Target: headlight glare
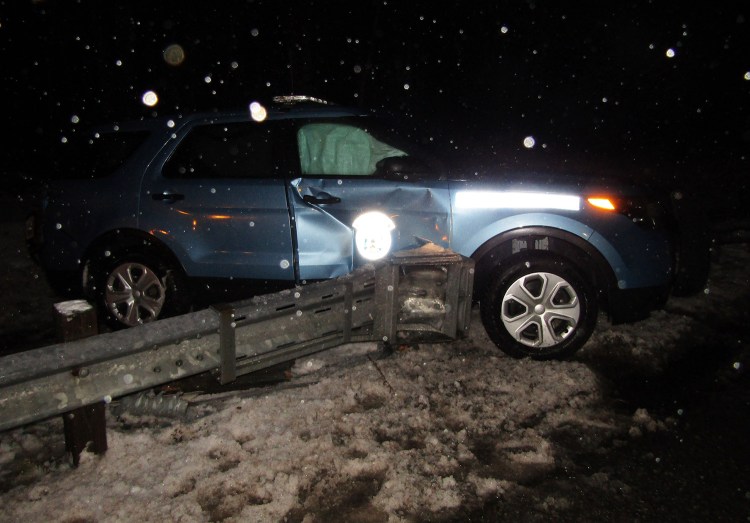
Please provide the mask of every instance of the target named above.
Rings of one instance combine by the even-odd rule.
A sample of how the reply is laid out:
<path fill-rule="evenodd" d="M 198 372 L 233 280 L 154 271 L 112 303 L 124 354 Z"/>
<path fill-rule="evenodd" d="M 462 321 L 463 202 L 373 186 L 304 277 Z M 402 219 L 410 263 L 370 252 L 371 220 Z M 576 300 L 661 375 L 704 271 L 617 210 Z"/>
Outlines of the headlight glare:
<path fill-rule="evenodd" d="M 367 260 L 372 261 L 378 260 L 386 256 L 390 250 L 392 244 L 391 231 L 395 229 L 395 224 L 388 216 L 380 212 L 374 211 L 370 211 L 358 216 L 353 222 L 352 226 L 355 230 L 355 244 L 360 255 Z"/>

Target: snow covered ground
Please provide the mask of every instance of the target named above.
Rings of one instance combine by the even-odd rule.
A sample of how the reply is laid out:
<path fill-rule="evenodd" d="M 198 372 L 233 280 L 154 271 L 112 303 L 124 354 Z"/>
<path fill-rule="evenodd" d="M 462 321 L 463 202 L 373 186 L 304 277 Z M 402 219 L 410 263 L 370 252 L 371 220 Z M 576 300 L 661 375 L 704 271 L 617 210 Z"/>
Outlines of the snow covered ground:
<path fill-rule="evenodd" d="M 27 467 L 19 481 L 26 484 L 1 495 L 3 521 L 41 521 L 53 510 L 59 519 L 89 521 L 214 521 L 234 517 L 241 521 L 328 520 L 349 510 L 348 520 L 394 520 L 433 517 L 481 506 L 490 498 L 511 495 L 520 485 L 557 469 L 554 434 L 561 431 L 584 435 L 593 429 L 601 434 L 649 429 L 659 424 L 642 411 L 631 420 L 616 419 L 602 407 L 596 375 L 584 364 L 519 361 L 503 356 L 485 337 L 476 317 L 471 338 L 451 344 L 419 346 L 379 360 L 375 344 L 345 346 L 296 363 L 291 381 L 277 386 L 196 398 L 185 416 L 191 420 L 146 419 L 129 415 L 109 417 L 109 451 L 102 457 L 85 454 L 76 470 L 51 459 L 50 444 L 61 450 L 61 422 L 57 420 L 1 435 L 0 462 L 4 468 L 23 456 Z"/>
<path fill-rule="evenodd" d="M 113 402 L 107 412 L 109 450 L 101 457 L 84 451 L 79 468 L 68 466 L 59 417 L 0 434 L 0 521 L 134 522 L 269 521 L 458 521 L 487 512 L 485 507 L 522 506 L 521 520 L 567 519 L 588 520 L 571 514 L 588 501 L 593 505 L 614 497 L 627 500 L 634 486 L 611 469 L 581 465 L 576 456 L 601 454 L 628 445 L 650 433 L 671 431 L 681 414 L 657 415 L 644 408 L 615 409 L 606 394 L 607 385 L 597 369 L 618 368 L 642 375 L 656 374 L 701 337 L 701 314 L 723 315 L 728 323 L 742 318 L 730 302 L 747 288 L 746 263 L 750 257 L 744 245 L 725 249 L 704 295 L 671 301 L 667 309 L 638 324 L 613 327 L 603 318 L 594 337 L 572 362 L 538 362 L 508 358 L 491 344 L 475 314 L 468 338 L 451 343 L 405 347 L 384 358 L 375 344 L 351 344 L 295 362 L 291 379 L 271 386 L 210 394 L 189 393 L 186 413 L 171 417 L 134 413 Z M 569 487 L 552 491 L 536 486 L 554 477 Z M 747 362 L 738 360 L 726 372 L 742 372 Z"/>

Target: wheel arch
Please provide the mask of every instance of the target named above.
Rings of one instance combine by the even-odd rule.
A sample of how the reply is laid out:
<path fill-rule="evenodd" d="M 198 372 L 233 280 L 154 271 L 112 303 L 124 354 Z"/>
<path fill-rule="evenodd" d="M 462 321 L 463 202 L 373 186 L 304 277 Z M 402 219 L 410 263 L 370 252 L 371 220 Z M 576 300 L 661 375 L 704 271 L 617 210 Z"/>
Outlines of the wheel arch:
<path fill-rule="evenodd" d="M 606 303 L 610 289 L 616 288 L 616 278 L 613 270 L 603 255 L 587 241 L 564 230 L 547 227 L 536 226 L 515 229 L 500 234 L 488 240 L 477 249 L 471 256 L 475 261 L 474 295 L 481 300 L 481 292 L 489 283 L 492 272 L 499 265 L 522 253 L 529 252 L 548 253 L 563 257 L 581 270 L 581 276 L 587 279 L 593 286 L 602 302 Z"/>
<path fill-rule="evenodd" d="M 171 267 L 181 271 L 185 275 L 185 270 L 178 258 L 165 243 L 154 236 L 141 230 L 128 228 L 119 228 L 105 233 L 96 238 L 85 250 L 81 261 L 84 292 L 88 293 L 87 285 L 89 280 L 88 273 L 92 260 L 101 255 L 109 248 L 131 248 L 140 250 L 140 252 L 158 257 Z"/>

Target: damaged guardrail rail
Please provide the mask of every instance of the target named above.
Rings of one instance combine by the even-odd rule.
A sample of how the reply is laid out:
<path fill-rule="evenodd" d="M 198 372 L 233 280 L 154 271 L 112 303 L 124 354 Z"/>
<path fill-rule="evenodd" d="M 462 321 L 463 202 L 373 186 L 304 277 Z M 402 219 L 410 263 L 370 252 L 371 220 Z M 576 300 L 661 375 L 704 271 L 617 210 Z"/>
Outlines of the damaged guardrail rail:
<path fill-rule="evenodd" d="M 418 249 L 394 253 L 387 261 L 362 267 L 343 277 L 162 320 L 126 330 L 97 335 L 77 341 L 44 347 L 0 358 L 0 430 L 8 429 L 205 372 L 214 372 L 221 383 L 229 383 L 238 376 L 351 342 L 378 341 L 393 343 L 426 339 L 434 341 L 461 337 L 469 327 L 474 265 L 472 260 L 430 243 Z"/>

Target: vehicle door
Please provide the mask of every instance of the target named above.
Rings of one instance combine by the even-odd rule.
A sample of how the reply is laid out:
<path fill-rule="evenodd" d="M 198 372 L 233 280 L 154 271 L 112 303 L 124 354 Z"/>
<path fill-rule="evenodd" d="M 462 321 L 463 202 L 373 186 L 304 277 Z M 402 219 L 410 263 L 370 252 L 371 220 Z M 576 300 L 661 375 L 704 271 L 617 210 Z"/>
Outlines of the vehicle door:
<path fill-rule="evenodd" d="M 284 177 L 278 174 L 279 165 L 275 157 L 274 135 L 277 122 L 255 122 L 250 120 L 219 123 L 204 120 L 174 134 L 178 144 L 152 165 L 141 188 L 139 224 L 167 244 L 179 258 L 189 276 L 210 277 L 229 277 L 280 280 L 294 280 L 293 248 Z"/>
<path fill-rule="evenodd" d="M 447 247 L 450 239 L 450 201 L 447 183 L 428 173 L 410 173 L 397 169 L 385 169 L 384 164 L 390 159 L 406 162 L 410 152 L 389 143 L 388 137 L 378 134 L 363 122 L 330 120 L 326 121 L 308 121 L 299 123 L 294 131 L 299 162 L 298 169 L 299 176 L 290 181 L 290 200 L 294 211 L 300 277 L 304 280 L 330 278 L 344 274 L 373 258 L 363 255 L 362 249 L 357 247 L 358 232 L 354 226 L 356 219 L 366 213 L 376 212 L 390 220 L 394 229 L 386 231 L 390 238 L 389 252 L 416 247 L 428 241 Z"/>

